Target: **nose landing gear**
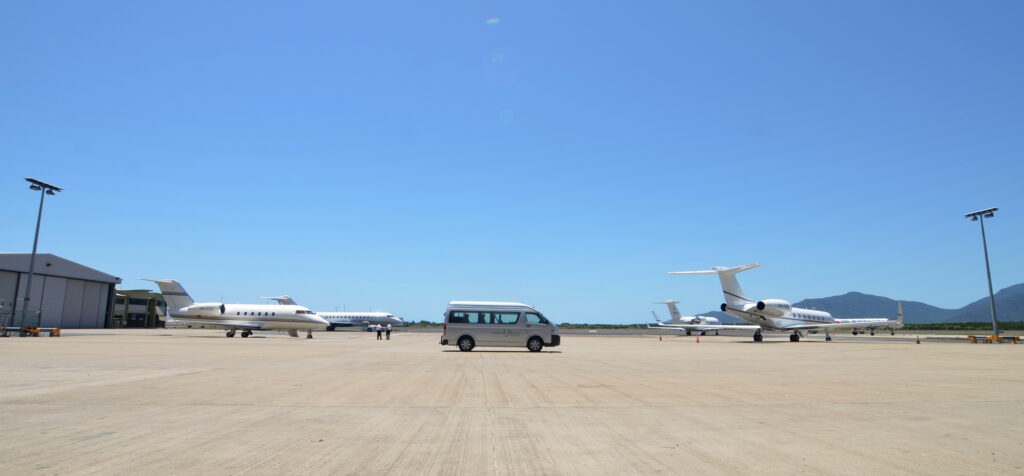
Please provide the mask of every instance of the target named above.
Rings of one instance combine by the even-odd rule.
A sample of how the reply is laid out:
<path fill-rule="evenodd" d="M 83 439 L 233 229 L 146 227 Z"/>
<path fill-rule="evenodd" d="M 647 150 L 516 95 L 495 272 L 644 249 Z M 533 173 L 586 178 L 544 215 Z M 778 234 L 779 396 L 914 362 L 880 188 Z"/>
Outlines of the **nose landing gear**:
<path fill-rule="evenodd" d="M 763 340 L 763 336 L 760 330 L 759 330 L 754 333 L 753 338 L 754 342 L 762 342 Z"/>

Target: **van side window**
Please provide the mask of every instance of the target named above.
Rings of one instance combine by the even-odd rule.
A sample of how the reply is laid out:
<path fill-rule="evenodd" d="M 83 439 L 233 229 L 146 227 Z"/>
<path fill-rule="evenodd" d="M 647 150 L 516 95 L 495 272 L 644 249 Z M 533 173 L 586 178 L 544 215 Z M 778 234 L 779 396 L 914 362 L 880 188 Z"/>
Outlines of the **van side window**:
<path fill-rule="evenodd" d="M 531 323 L 535 323 L 548 324 L 547 319 L 540 315 L 535 313 L 526 313 L 527 321 Z"/>
<path fill-rule="evenodd" d="M 492 315 L 496 317 L 494 323 L 499 324 L 514 324 L 518 321 L 519 317 L 519 312 L 502 312 L 500 313 L 492 313 Z"/>
<path fill-rule="evenodd" d="M 517 323 L 520 315 L 518 312 L 493 312 L 471 311 L 454 311 L 449 315 L 448 322 L 454 324 L 498 324 L 511 325 Z"/>

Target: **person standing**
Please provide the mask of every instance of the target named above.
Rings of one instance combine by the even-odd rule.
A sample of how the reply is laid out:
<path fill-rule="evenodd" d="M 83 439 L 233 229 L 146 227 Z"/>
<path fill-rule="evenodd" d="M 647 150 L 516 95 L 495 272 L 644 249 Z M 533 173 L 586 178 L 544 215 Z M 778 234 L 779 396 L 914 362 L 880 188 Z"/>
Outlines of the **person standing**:
<path fill-rule="evenodd" d="M 378 323 L 375 327 L 376 332 L 377 340 L 383 340 L 382 337 L 382 326 Z"/>
<path fill-rule="evenodd" d="M 390 340 L 390 336 L 392 331 L 392 326 L 389 322 L 386 327 L 386 334 L 387 340 Z"/>

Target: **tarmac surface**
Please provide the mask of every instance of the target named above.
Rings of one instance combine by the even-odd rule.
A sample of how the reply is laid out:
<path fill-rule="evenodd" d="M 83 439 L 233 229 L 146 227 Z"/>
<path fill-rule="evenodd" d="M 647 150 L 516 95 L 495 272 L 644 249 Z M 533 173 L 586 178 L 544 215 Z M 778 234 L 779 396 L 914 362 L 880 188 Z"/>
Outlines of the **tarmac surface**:
<path fill-rule="evenodd" d="M 1024 344 L 967 344 L 960 340 L 907 336 L 837 336 L 831 344 L 818 335 L 790 344 L 785 334 L 767 334 L 765 343 L 752 343 L 749 336 L 697 336 L 564 334 L 563 345 L 537 354 L 518 349 L 479 349 L 466 354 L 438 344 L 439 333 L 399 332 L 383 343 L 367 332 L 318 332 L 313 340 L 272 333 L 228 340 L 221 331 L 192 329 L 108 330 L 66 331 L 62 338 L 0 338 L 0 474 L 654 474 L 1023 474 L 1024 466 Z"/>

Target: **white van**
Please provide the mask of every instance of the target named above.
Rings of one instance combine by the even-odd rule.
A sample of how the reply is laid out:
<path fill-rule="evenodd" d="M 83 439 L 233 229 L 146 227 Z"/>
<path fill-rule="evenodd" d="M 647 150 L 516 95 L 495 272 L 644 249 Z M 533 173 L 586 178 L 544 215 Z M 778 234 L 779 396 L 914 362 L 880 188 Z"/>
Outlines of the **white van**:
<path fill-rule="evenodd" d="M 446 309 L 441 345 L 457 345 L 461 351 L 470 351 L 477 346 L 514 347 L 524 346 L 532 352 L 538 352 L 545 346 L 560 346 L 560 337 L 557 326 L 546 318 L 533 307 L 525 304 L 512 302 L 493 302 L 451 301 Z"/>

